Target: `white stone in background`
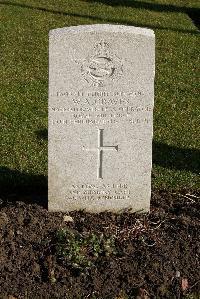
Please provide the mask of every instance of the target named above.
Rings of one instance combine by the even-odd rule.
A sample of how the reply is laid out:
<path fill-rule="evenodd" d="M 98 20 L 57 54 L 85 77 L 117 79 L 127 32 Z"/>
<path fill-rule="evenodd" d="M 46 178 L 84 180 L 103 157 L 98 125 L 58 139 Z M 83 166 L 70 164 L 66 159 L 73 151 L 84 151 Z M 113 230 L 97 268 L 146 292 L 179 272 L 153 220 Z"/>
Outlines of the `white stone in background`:
<path fill-rule="evenodd" d="M 84 209 L 91 212 L 111 211 L 118 212 L 130 208 L 132 212 L 141 210 L 148 211 L 150 206 L 151 185 L 152 147 L 153 121 L 154 78 L 155 60 L 155 42 L 153 30 L 128 26 L 102 24 L 80 26 L 51 30 L 49 37 L 49 156 L 48 164 L 49 170 L 49 211 L 67 211 Z"/>
<path fill-rule="evenodd" d="M 65 222 L 74 222 L 73 218 L 72 217 L 68 215 L 64 215 L 63 220 Z"/>

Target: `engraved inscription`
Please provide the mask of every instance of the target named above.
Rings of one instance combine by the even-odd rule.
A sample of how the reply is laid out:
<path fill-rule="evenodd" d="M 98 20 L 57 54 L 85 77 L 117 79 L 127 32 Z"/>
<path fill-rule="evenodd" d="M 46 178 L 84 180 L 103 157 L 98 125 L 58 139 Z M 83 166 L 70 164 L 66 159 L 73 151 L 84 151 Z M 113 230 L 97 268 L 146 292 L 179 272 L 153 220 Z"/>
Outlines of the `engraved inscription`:
<path fill-rule="evenodd" d="M 98 147 L 93 149 L 88 149 L 84 147 L 83 148 L 84 150 L 89 151 L 98 151 L 98 157 L 97 174 L 97 178 L 99 179 L 103 179 L 103 152 L 107 150 L 113 150 L 118 151 L 118 145 L 114 146 L 107 146 L 103 144 L 103 133 L 104 129 L 98 129 Z"/>
<path fill-rule="evenodd" d="M 90 125 L 100 125 L 111 124 L 115 124 L 119 123 L 119 120 L 115 119 L 102 119 L 102 115 L 101 118 L 97 119 L 89 119 L 85 118 L 85 119 L 80 118 L 78 119 L 60 119 L 52 120 L 51 123 L 53 125 L 79 125 L 83 124 Z M 128 119 L 127 117 L 127 119 L 131 125 L 136 125 L 145 124 L 147 125 L 151 123 L 153 121 L 149 118 L 132 118 Z"/>
<path fill-rule="evenodd" d="M 122 200 L 129 199 L 131 193 L 129 184 L 123 183 L 116 184 L 112 183 L 114 184 L 102 184 L 98 185 L 92 184 L 72 184 L 71 188 L 69 190 L 69 195 L 66 195 L 66 198 L 72 200 L 102 200 L 112 200 L 110 199 L 118 200 Z"/>
<path fill-rule="evenodd" d="M 106 97 L 119 97 L 117 96 L 123 97 L 128 96 L 134 98 L 138 96 L 144 95 L 144 92 L 140 90 L 136 91 L 132 90 L 126 92 L 124 91 L 76 91 L 62 90 L 58 90 L 55 95 L 58 97 L 71 97 L 69 96 L 78 97 L 101 97 L 99 98 Z"/>
<path fill-rule="evenodd" d="M 66 104 L 55 106 L 49 107 L 50 110 L 56 113 L 56 118 L 52 120 L 52 124 L 57 125 L 98 125 L 98 126 L 110 124 L 118 124 L 121 122 L 126 122 L 134 126 L 142 124 L 149 125 L 152 121 L 151 116 L 153 108 L 153 105 L 144 105 L 143 98 L 146 93 L 140 90 L 116 91 L 78 91 L 67 90 L 56 92 L 56 97 L 62 98 Z"/>

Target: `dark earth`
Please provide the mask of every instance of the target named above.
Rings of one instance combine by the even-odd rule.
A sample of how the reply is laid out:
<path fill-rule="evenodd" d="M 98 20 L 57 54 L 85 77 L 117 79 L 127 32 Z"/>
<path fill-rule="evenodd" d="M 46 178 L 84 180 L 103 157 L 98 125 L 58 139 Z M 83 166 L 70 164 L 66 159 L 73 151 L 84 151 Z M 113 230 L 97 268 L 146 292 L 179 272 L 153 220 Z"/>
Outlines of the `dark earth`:
<path fill-rule="evenodd" d="M 200 192 L 189 190 L 163 191 L 153 190 L 151 204 L 151 212 L 147 214 L 131 214 L 127 211 L 122 214 L 102 213 L 98 215 L 86 213 L 82 211 L 69 213 L 72 218 L 66 217 L 68 213 L 49 213 L 46 208 L 39 204 L 40 200 L 36 198 L 34 204 L 34 195 L 24 197 L 14 194 L 2 198 L 0 202 L 0 292 L 0 298 L 18 299 L 23 298 L 85 298 L 120 299 L 135 298 L 139 299 L 160 298 L 188 298 L 193 299 L 200 298 L 200 266 L 199 262 L 200 246 L 199 234 L 200 230 L 200 205 L 199 201 Z"/>

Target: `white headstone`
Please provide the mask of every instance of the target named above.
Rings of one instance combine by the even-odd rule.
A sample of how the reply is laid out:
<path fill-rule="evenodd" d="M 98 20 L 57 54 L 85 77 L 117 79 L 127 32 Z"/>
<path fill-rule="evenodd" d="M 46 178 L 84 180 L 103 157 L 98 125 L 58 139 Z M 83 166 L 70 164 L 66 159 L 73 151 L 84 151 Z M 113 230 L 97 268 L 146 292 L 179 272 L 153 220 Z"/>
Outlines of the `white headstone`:
<path fill-rule="evenodd" d="M 154 88 L 155 48 L 154 31 L 147 29 L 127 26 L 102 24 L 70 27 L 50 31 L 49 56 L 49 170 L 49 211 L 67 211 L 84 209 L 91 212 L 111 211 L 117 212 L 127 209 L 133 211 L 148 211 L 150 207 L 151 184 L 152 148 Z"/>

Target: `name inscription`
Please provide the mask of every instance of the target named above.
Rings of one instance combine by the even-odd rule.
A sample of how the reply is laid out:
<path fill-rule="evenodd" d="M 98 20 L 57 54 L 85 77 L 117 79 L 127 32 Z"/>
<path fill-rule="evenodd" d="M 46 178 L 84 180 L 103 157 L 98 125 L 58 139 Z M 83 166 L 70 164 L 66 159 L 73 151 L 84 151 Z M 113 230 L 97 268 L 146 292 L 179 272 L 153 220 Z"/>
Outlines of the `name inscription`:
<path fill-rule="evenodd" d="M 122 121 L 129 122 L 131 125 L 148 124 L 152 122 L 151 117 L 153 108 L 152 105 L 146 105 L 138 104 L 145 95 L 145 93 L 141 91 L 135 91 L 131 90 L 126 92 L 122 91 L 92 91 L 88 92 L 82 91 L 58 91 L 55 96 L 59 99 L 59 105 L 50 107 L 49 108 L 52 113 L 51 125 L 79 125 L 84 124 L 91 125 L 112 124 L 116 124 Z M 63 100 L 63 104 L 60 106 L 60 100 Z"/>

